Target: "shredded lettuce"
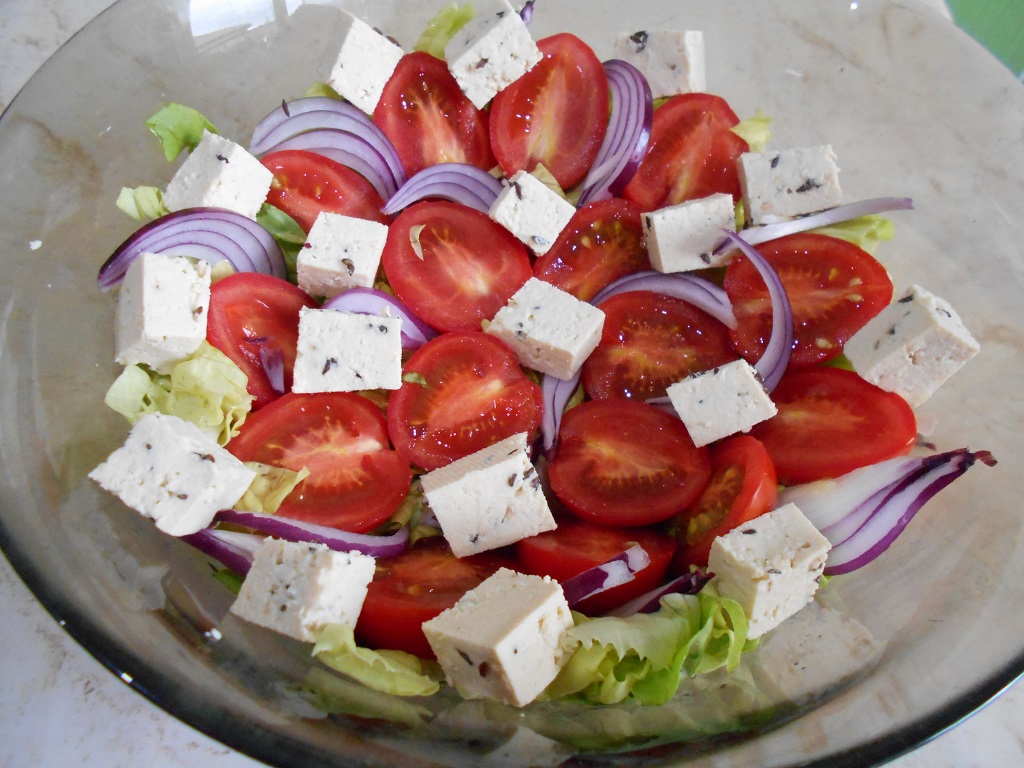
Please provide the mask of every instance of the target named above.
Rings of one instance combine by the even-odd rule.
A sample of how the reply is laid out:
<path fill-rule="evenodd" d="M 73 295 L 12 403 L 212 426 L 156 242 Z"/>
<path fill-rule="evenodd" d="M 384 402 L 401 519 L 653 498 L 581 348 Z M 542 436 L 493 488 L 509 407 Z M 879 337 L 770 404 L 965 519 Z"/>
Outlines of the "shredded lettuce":
<path fill-rule="evenodd" d="M 332 98 L 337 100 L 344 101 L 344 98 L 331 86 L 321 81 L 317 81 L 310 86 L 303 95 L 305 97 L 323 97 Z"/>
<path fill-rule="evenodd" d="M 437 670 L 428 662 L 406 652 L 394 650 L 374 650 L 358 646 L 355 641 L 352 626 L 340 624 L 328 624 L 318 632 L 312 654 L 327 666 L 348 676 L 372 689 L 398 696 L 430 696 L 440 689 Z"/>
<path fill-rule="evenodd" d="M 891 240 L 894 235 L 894 226 L 891 220 L 877 214 L 872 214 L 825 227 L 818 228 L 810 231 L 849 241 L 868 253 L 873 254 L 881 242 Z"/>
<path fill-rule="evenodd" d="M 753 117 L 743 120 L 731 129 L 736 134 L 746 141 L 751 152 L 764 152 L 771 137 L 771 128 L 772 118 L 767 115 L 759 108 Z"/>
<path fill-rule="evenodd" d="M 243 496 L 234 506 L 236 510 L 268 514 L 275 514 L 284 500 L 298 484 L 311 474 L 306 467 L 297 472 L 283 467 L 272 466 L 258 462 L 245 462 L 246 466 L 256 471 L 256 476 Z"/>
<path fill-rule="evenodd" d="M 203 115 L 195 109 L 176 103 L 168 103 L 154 114 L 146 121 L 146 125 L 158 138 L 168 162 L 172 162 L 184 150 L 192 151 L 202 138 L 205 131 L 217 133 L 215 126 Z"/>
<path fill-rule="evenodd" d="M 386 534 L 395 532 L 401 528 L 408 526 L 410 533 L 410 546 L 422 539 L 441 535 L 441 530 L 435 525 L 423 522 L 425 517 L 432 521 L 433 517 L 427 515 L 428 507 L 418 477 L 412 483 L 409 491 L 393 515 L 382 528 L 381 532 Z"/>
<path fill-rule="evenodd" d="M 273 236 L 280 247 L 285 258 L 287 268 L 290 279 L 295 283 L 297 253 L 307 239 L 307 234 L 293 218 L 278 208 L 268 203 L 263 203 L 256 217 L 256 221 Z"/>
<path fill-rule="evenodd" d="M 430 20 L 414 46 L 414 50 L 426 52 L 440 59 L 445 59 L 445 48 L 454 35 L 466 25 L 475 16 L 475 11 L 471 3 L 465 3 L 461 4 L 454 2 L 443 8 Z"/>
<path fill-rule="evenodd" d="M 116 201 L 116 206 L 123 212 L 138 221 L 158 218 L 169 213 L 163 201 L 163 192 L 160 188 L 153 186 L 140 186 L 135 188 L 123 187 L 120 192 Z"/>

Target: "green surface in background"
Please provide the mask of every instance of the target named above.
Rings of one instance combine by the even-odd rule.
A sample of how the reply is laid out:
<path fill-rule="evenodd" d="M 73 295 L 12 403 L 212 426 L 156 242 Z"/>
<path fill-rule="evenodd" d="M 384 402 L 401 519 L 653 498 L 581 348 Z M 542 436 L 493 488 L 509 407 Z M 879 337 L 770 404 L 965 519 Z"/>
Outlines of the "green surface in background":
<path fill-rule="evenodd" d="M 1024 76 L 1024 0 L 946 0 L 957 24 L 990 50 L 1014 72 Z"/>

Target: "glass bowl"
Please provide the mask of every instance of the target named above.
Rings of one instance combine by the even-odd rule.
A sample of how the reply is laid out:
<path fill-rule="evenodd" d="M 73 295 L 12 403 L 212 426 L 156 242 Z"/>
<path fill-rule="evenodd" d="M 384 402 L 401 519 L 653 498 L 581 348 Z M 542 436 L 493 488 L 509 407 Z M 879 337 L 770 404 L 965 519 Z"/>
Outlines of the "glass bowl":
<path fill-rule="evenodd" d="M 112 359 L 113 299 L 95 288 L 96 269 L 135 226 L 112 205 L 120 187 L 164 183 L 171 172 L 143 123 L 165 100 L 187 103 L 210 117 L 222 133 L 244 142 L 258 118 L 320 78 L 340 6 L 350 9 L 410 47 L 437 6 L 405 0 L 217 3 L 213 0 L 121 0 L 70 41 L 20 92 L 0 121 L 2 341 L 0 345 L 0 544 L 20 576 L 72 636 L 132 687 L 178 718 L 234 748 L 275 766 L 661 765 L 856 766 L 881 763 L 916 746 L 976 709 L 1024 672 L 1024 522 L 1021 518 L 1024 326 L 1024 226 L 1015 210 L 1024 196 L 1024 88 L 972 40 L 909 0 L 795 1 L 744 4 L 742 12 L 714 0 L 615 2 L 539 2 L 531 26 L 536 37 L 571 30 L 607 59 L 616 33 L 663 27 L 705 30 L 709 87 L 745 118 L 760 108 L 774 118 L 772 147 L 830 143 L 839 157 L 846 199 L 894 195 L 913 197 L 915 210 L 893 214 L 897 237 L 878 251 L 899 290 L 913 280 L 951 301 L 982 344 L 982 353 L 918 411 L 937 448 L 991 449 L 1001 463 L 977 467 L 931 502 L 885 555 L 859 572 L 830 581 L 818 601 L 767 638 L 735 675 L 698 678 L 664 707 L 537 704 L 522 711 L 442 694 L 429 700 L 398 700 L 369 691 L 321 669 L 304 646 L 223 615 L 232 595 L 211 577 L 204 558 L 97 489 L 85 475 L 123 441 L 128 427 L 101 402 L 118 369 Z"/>

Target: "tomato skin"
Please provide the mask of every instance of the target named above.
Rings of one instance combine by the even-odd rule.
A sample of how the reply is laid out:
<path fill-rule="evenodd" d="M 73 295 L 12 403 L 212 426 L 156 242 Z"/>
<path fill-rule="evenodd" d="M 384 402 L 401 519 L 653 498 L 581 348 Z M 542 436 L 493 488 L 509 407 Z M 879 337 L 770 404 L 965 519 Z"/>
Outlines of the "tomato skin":
<path fill-rule="evenodd" d="M 284 391 L 290 391 L 297 343 L 300 308 L 319 306 L 314 299 L 296 286 L 280 278 L 257 273 L 236 273 L 219 280 L 212 286 L 208 314 L 207 341 L 229 357 L 248 376 L 247 391 L 254 396 L 253 411 L 258 410 L 280 396 L 270 382 L 260 357 L 260 347 L 281 350 L 284 364 Z"/>
<path fill-rule="evenodd" d="M 773 460 L 780 484 L 790 485 L 839 476 L 860 467 L 906 454 L 916 444 L 917 426 L 913 409 L 898 395 L 885 391 L 866 381 L 852 371 L 827 366 L 787 372 L 771 395 L 778 408 L 776 416 L 753 427 L 750 434 L 763 442 Z"/>
<path fill-rule="evenodd" d="M 730 129 L 739 123 L 738 117 L 722 97 L 704 93 L 689 93 L 675 96 L 655 110 L 648 150 L 636 174 L 623 193 L 623 197 L 637 203 L 646 211 L 705 197 L 715 193 L 729 193 L 735 201 L 741 194 L 737 163 L 739 155 L 749 150 L 747 143 Z"/>
<path fill-rule="evenodd" d="M 669 536 L 653 528 L 615 528 L 600 526 L 571 518 L 560 518 L 556 529 L 521 540 L 515 545 L 516 559 L 521 570 L 526 573 L 550 577 L 561 583 L 618 555 L 635 544 L 640 544 L 650 556 L 650 564 L 638 572 L 633 580 L 588 598 L 575 605 L 573 609 L 590 616 L 602 615 L 655 588 L 661 584 L 676 549 L 675 541 Z"/>
<path fill-rule="evenodd" d="M 278 509 L 278 515 L 355 532 L 371 531 L 389 518 L 408 493 L 412 478 L 411 467 L 389 447 L 384 415 L 375 404 L 357 393 L 286 394 L 247 419 L 236 437 L 228 443 L 229 452 L 244 461 L 257 461 L 298 471 L 307 468 L 311 474 L 299 483 Z"/>
<path fill-rule="evenodd" d="M 425 322 L 441 331 L 474 331 L 480 329 L 482 321 L 490 319 L 533 274 L 527 249 L 509 231 L 479 211 L 452 202 L 419 202 L 404 210 L 391 224 L 381 260 L 384 271 L 397 297 Z M 412 235 L 417 231 L 422 258 L 413 246 Z"/>
<path fill-rule="evenodd" d="M 410 177 L 424 168 L 440 163 L 452 162 L 465 163 L 488 171 L 497 164 L 490 147 L 489 117 L 487 111 L 477 109 L 461 90 L 444 61 L 424 52 L 412 52 L 403 57 L 386 85 L 373 115 L 374 121 L 395 147 L 406 174 Z"/>
<path fill-rule="evenodd" d="M 525 375 L 514 353 L 505 343 L 490 335 L 478 331 L 443 334 L 426 343 L 411 356 L 404 366 L 405 374 L 417 373 L 423 380 L 407 381 L 391 395 L 387 416 L 388 430 L 397 452 L 412 464 L 428 470 L 438 468 L 521 432 L 532 434 L 539 425 L 543 410 L 541 389 Z"/>
<path fill-rule="evenodd" d="M 535 260 L 534 275 L 585 301 L 589 301 L 603 288 L 615 280 L 630 274 L 651 268 L 641 221 L 642 210 L 635 204 L 621 198 L 614 198 L 587 205 L 577 211 L 548 251 Z"/>
<path fill-rule="evenodd" d="M 587 401 L 569 410 L 563 415 L 557 444 L 548 466 L 548 479 L 553 492 L 569 511 L 582 519 L 596 524 L 627 527 L 647 525 L 667 520 L 693 503 L 705 487 L 710 476 L 710 466 L 706 448 L 696 448 L 682 423 L 677 417 L 648 404 L 617 398 Z"/>
<path fill-rule="evenodd" d="M 673 567 L 679 573 L 688 572 L 690 565 L 707 566 L 709 551 L 714 539 L 774 508 L 778 491 L 776 470 L 770 456 L 763 443 L 748 435 L 742 434 L 727 438 L 711 446 L 709 450 L 712 472 L 711 480 L 698 501 L 680 516 L 679 549 Z"/>
<path fill-rule="evenodd" d="M 385 202 L 370 182 L 357 172 L 324 156 L 305 150 L 283 150 L 267 154 L 261 160 L 262 164 L 275 174 L 266 201 L 293 218 L 307 234 L 321 211 L 326 211 L 388 224 L 388 217 L 381 212 Z"/>
<path fill-rule="evenodd" d="M 610 297 L 601 304 L 605 319 L 600 343 L 582 366 L 582 380 L 587 394 L 595 400 L 616 397 L 643 400 L 665 396 L 667 387 L 693 373 L 708 370 L 736 359 L 736 354 L 731 347 L 727 326 L 686 301 L 648 291 L 630 291 Z"/>
<path fill-rule="evenodd" d="M 515 82 L 497 94 L 491 104 L 490 130 L 492 150 L 507 177 L 521 170 L 532 171 L 542 163 L 565 190 L 581 182 L 593 163 L 604 137 L 608 119 L 608 88 L 603 66 L 590 47 L 574 35 L 561 33 L 537 41 L 544 58 Z"/>
<path fill-rule="evenodd" d="M 877 260 L 855 245 L 843 240 L 815 233 L 800 233 L 758 245 L 757 249 L 780 276 L 792 306 L 794 318 L 794 341 L 790 367 L 808 367 L 837 357 L 848 339 L 892 301 L 893 286 L 886 270 Z M 771 303 L 763 280 L 748 259 L 739 255 L 727 269 L 724 286 L 732 302 L 738 326 L 731 334 L 734 347 L 741 356 L 752 362 L 759 359 L 767 345 L 772 330 Z"/>

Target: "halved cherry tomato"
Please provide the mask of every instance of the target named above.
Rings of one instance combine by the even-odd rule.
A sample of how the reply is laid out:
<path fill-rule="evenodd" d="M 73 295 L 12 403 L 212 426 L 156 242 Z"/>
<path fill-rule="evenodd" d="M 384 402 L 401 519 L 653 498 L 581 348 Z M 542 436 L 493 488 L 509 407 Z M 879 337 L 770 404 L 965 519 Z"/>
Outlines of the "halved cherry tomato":
<path fill-rule="evenodd" d="M 533 274 L 530 259 L 525 247 L 506 229 L 479 211 L 454 203 L 437 201 L 418 203 L 404 210 L 391 225 L 382 256 L 383 269 L 394 292 L 422 320 L 441 331 L 480 330 L 482 320 L 489 320 Z"/>
<path fill-rule="evenodd" d="M 482 332 L 460 332 L 441 335 L 425 344 L 412 355 L 404 367 L 405 372 L 418 374 L 391 395 L 388 410 L 388 429 L 397 451 L 411 463 L 428 470 L 438 468 L 518 433 L 532 433 L 539 425 L 543 409 L 540 388 L 525 375 L 515 355 L 505 343 Z"/>
<path fill-rule="evenodd" d="M 514 561 L 499 554 L 488 552 L 460 559 L 455 557 L 442 537 L 423 539 L 405 553 L 396 557 L 378 559 L 375 575 L 369 586 L 355 629 L 356 636 L 360 644 L 373 648 L 402 650 L 423 658 L 435 658 L 434 654 L 422 630 L 422 624 L 454 605 L 463 594 L 477 586 L 501 567 L 514 568 Z"/>
<path fill-rule="evenodd" d="M 708 370 L 736 359 L 737 355 L 730 346 L 727 326 L 685 301 L 649 291 L 630 291 L 613 296 L 601 303 L 605 318 L 600 344 L 582 366 L 582 379 L 587 394 L 594 399 L 621 397 L 643 400 L 664 396 L 669 385 L 693 373 Z"/>
<path fill-rule="evenodd" d="M 712 541 L 742 524 L 772 509 L 775 504 L 778 490 L 776 472 L 770 456 L 762 442 L 748 435 L 737 435 L 713 444 L 709 450 L 712 472 L 710 483 L 696 503 L 681 515 L 678 535 L 680 548 L 675 559 L 675 569 L 680 572 L 686 572 L 691 564 L 706 566 Z"/>
<path fill-rule="evenodd" d="M 411 176 L 425 168 L 440 163 L 452 162 L 465 163 L 489 171 L 497 164 L 490 148 L 488 113 L 475 107 L 461 90 L 445 62 L 425 52 L 414 52 L 403 56 L 385 87 L 373 115 L 374 121 L 394 145 L 407 175 Z"/>
<path fill-rule="evenodd" d="M 254 461 L 299 471 L 306 467 L 310 474 L 296 486 L 278 509 L 279 515 L 355 532 L 369 531 L 388 519 L 408 493 L 412 478 L 411 467 L 390 447 L 384 416 L 376 405 L 366 398 L 354 393 L 325 393 L 305 394 L 289 393 L 248 417 L 237 436 L 228 443 L 229 452 L 244 461 Z"/>
<path fill-rule="evenodd" d="M 569 510 L 582 519 L 596 524 L 618 526 L 641 526 L 663 521 L 679 513 L 698 498 L 711 474 L 706 448 L 696 448 L 685 427 L 677 417 L 648 404 L 617 399 L 587 401 L 569 410 L 563 415 L 558 443 L 547 470 L 552 491 Z"/>
<path fill-rule="evenodd" d="M 790 366 L 799 367 L 810 366 L 836 357 L 850 337 L 892 301 L 893 286 L 886 270 L 877 260 L 855 245 L 840 239 L 813 233 L 799 233 L 759 245 L 757 249 L 779 275 L 792 305 L 795 335 Z M 731 333 L 736 351 L 750 362 L 756 361 L 763 353 L 772 331 L 772 309 L 767 289 L 755 267 L 745 257 L 737 256 L 727 269 L 724 286 L 732 302 L 739 327 Z"/>
<path fill-rule="evenodd" d="M 638 206 L 619 197 L 586 205 L 577 211 L 548 251 L 534 262 L 534 275 L 585 301 L 589 301 L 604 287 L 615 280 L 629 274 L 651 268 L 645 243 L 640 217 L 642 212 Z"/>
<path fill-rule="evenodd" d="M 853 371 L 828 366 L 787 372 L 771 395 L 779 410 L 776 416 L 753 427 L 750 434 L 763 442 L 773 460 L 780 484 L 791 485 L 838 476 L 864 466 L 905 454 L 915 445 L 917 434 L 916 419 L 913 410 L 899 395 L 885 391 L 864 380 Z"/>
<path fill-rule="evenodd" d="M 301 308 L 319 306 L 314 299 L 296 286 L 280 278 L 257 273 L 236 273 L 218 281 L 212 286 L 208 317 L 207 338 L 210 344 L 228 356 L 248 377 L 247 391 L 256 398 L 252 410 L 261 408 L 279 396 L 267 375 L 261 352 L 282 355 L 284 366 L 284 391 L 290 391 L 298 331 L 299 312 Z"/>
<path fill-rule="evenodd" d="M 737 166 L 737 158 L 749 149 L 746 142 L 730 130 L 740 120 L 722 97 L 704 93 L 688 93 L 673 97 L 655 111 L 647 153 L 637 172 L 623 193 L 624 197 L 637 203 L 647 211 L 718 193 L 729 193 L 737 200 L 741 194 Z"/>
<path fill-rule="evenodd" d="M 572 608 L 588 615 L 596 616 L 607 612 L 657 587 L 662 581 L 676 548 L 674 540 L 669 536 L 652 528 L 615 528 L 600 526 L 570 518 L 560 518 L 557 529 L 521 540 L 516 545 L 516 559 L 523 572 L 544 576 L 563 582 L 620 554 L 635 544 L 640 544 L 650 557 L 650 564 L 638 572 L 633 580 L 581 601 Z"/>
<path fill-rule="evenodd" d="M 492 102 L 490 128 L 492 150 L 506 175 L 511 176 L 519 170 L 531 171 L 542 163 L 564 189 L 569 189 L 582 180 L 593 163 L 604 137 L 608 119 L 608 88 L 603 66 L 589 46 L 574 35 L 562 33 L 537 41 L 544 58 L 515 82 L 497 94 Z"/>
<path fill-rule="evenodd" d="M 260 162 L 275 174 L 266 201 L 291 216 L 307 234 L 319 214 L 324 211 L 385 223 L 389 220 L 381 211 L 384 201 L 370 182 L 354 170 L 321 155 L 305 150 L 283 150 L 267 154 Z"/>

